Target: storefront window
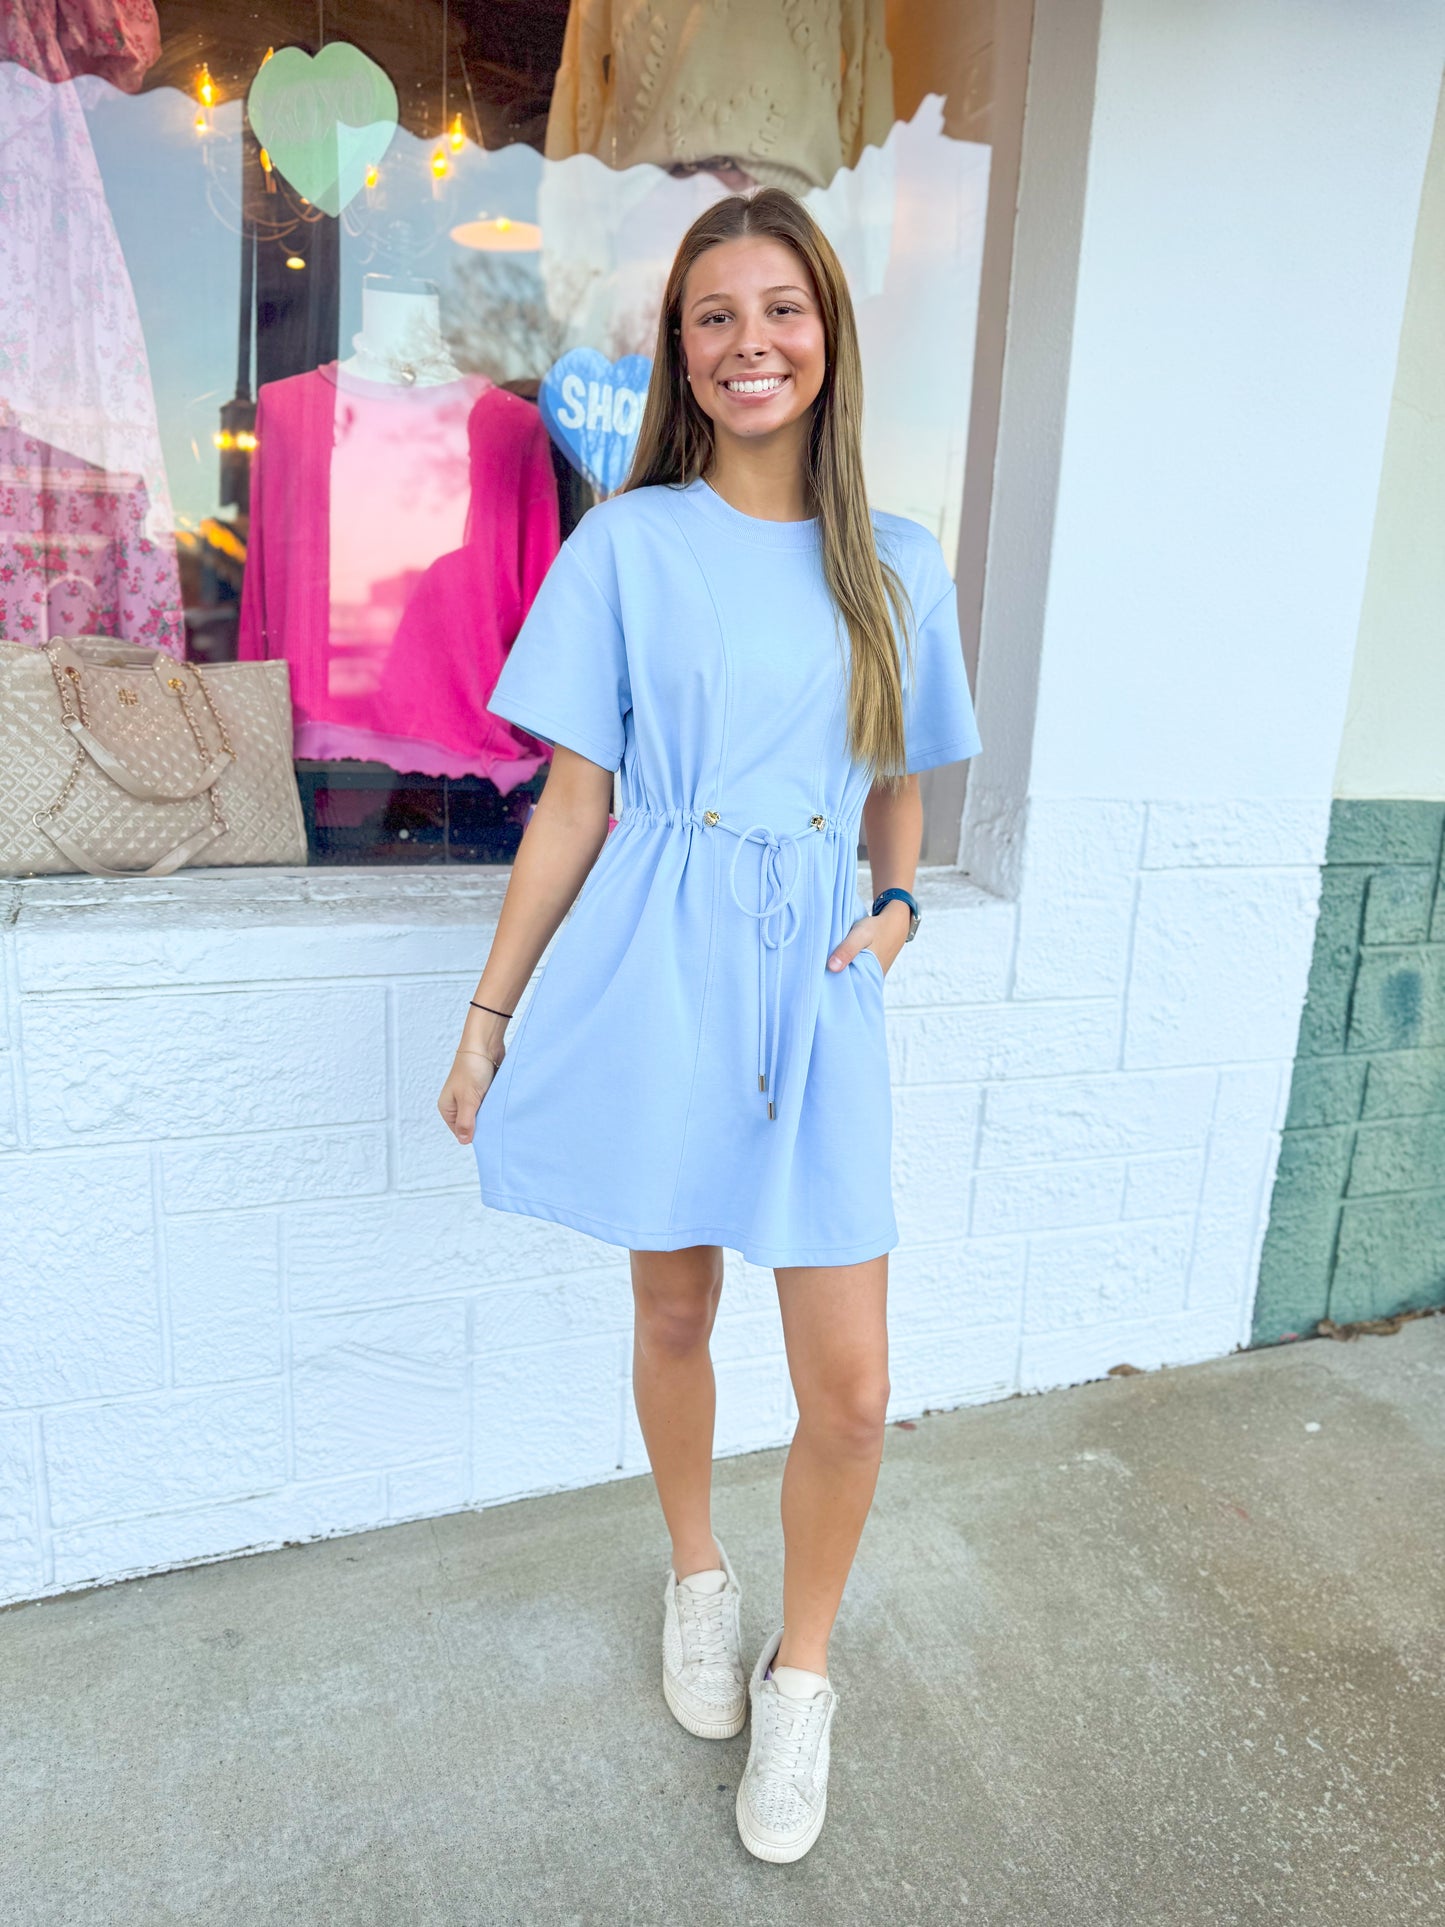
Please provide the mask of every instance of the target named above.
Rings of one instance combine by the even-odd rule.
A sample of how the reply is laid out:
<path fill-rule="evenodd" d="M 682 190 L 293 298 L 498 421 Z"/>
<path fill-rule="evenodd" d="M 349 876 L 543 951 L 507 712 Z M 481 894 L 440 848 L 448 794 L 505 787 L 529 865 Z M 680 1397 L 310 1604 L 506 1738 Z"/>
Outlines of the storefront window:
<path fill-rule="evenodd" d="M 15 0 L 0 24 L 0 638 L 33 646 L 76 635 L 117 637 L 202 665 L 279 658 L 289 666 L 296 771 L 313 863 L 506 863 L 547 776 L 549 746 L 488 712 L 486 701 L 539 582 L 577 517 L 625 475 L 665 273 L 681 231 L 714 198 L 758 182 L 803 194 L 840 252 L 857 304 L 867 380 L 866 460 L 872 501 L 929 526 L 951 560 L 958 545 L 988 173 L 988 9 L 879 0 L 656 0 L 645 10 L 592 0 L 417 0 L 412 4 L 246 7 L 125 0 Z"/>

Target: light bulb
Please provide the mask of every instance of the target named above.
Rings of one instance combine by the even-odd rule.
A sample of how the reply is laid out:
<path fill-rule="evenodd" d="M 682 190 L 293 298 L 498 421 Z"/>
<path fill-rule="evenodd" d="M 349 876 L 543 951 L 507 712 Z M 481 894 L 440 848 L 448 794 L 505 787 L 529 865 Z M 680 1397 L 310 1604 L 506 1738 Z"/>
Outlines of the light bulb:
<path fill-rule="evenodd" d="M 203 64 L 197 87 L 197 98 L 204 106 L 209 107 L 214 104 L 216 96 L 216 90 L 207 64 Z"/>
<path fill-rule="evenodd" d="M 267 175 L 271 174 L 273 166 L 268 150 L 263 146 L 259 149 L 259 159 L 263 170 Z"/>
<path fill-rule="evenodd" d="M 306 262 L 304 258 L 294 253 L 287 256 L 285 265 L 291 270 L 301 270 L 305 268 Z"/>
<path fill-rule="evenodd" d="M 203 133 L 207 131 L 208 123 L 205 108 L 198 108 L 193 121 L 193 125 L 196 131 Z"/>
<path fill-rule="evenodd" d="M 461 115 L 459 111 L 455 116 L 448 137 L 448 141 L 453 153 L 461 150 L 465 143 L 465 136 L 463 128 Z"/>
<path fill-rule="evenodd" d="M 375 163 L 367 165 L 364 177 L 364 184 L 367 189 L 372 189 L 376 187 L 379 177 L 379 170 Z"/>
<path fill-rule="evenodd" d="M 443 147 L 439 147 L 432 155 L 430 164 L 432 173 L 436 179 L 440 180 L 447 174 L 449 166 L 447 155 Z"/>

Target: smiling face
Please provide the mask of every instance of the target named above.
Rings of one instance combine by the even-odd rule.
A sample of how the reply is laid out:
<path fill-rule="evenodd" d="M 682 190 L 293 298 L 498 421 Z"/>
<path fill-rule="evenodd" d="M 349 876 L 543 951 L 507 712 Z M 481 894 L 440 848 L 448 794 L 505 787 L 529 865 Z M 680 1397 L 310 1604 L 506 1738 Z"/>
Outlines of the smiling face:
<path fill-rule="evenodd" d="M 700 409 L 713 423 L 715 435 L 751 441 L 777 436 L 786 441 L 804 438 L 827 369 L 825 332 L 816 288 L 806 263 L 784 242 L 760 236 L 747 236 L 709 246 L 687 273 L 680 308 L 680 348 L 689 386 Z"/>

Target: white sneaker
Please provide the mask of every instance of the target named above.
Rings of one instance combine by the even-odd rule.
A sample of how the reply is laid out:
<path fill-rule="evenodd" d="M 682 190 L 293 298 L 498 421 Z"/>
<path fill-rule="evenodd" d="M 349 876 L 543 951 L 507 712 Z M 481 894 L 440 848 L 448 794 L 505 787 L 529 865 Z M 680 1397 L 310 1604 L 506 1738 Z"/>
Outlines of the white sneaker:
<path fill-rule="evenodd" d="M 831 1727 L 838 1697 L 827 1684 L 810 1700 L 795 1699 L 781 1693 L 774 1678 L 764 1678 L 780 1647 L 783 1635 L 781 1628 L 760 1653 L 749 1685 L 753 1724 L 748 1762 L 736 1795 L 737 1826 L 744 1845 L 755 1856 L 769 1862 L 792 1862 L 807 1853 L 821 1832 L 826 1812 Z"/>
<path fill-rule="evenodd" d="M 721 1540 L 716 1540 L 723 1564 L 708 1574 L 690 1575 L 690 1580 L 703 1580 L 705 1589 L 678 1580 L 670 1568 L 664 1593 L 663 1692 L 669 1708 L 683 1727 L 700 1738 L 725 1739 L 738 1734 L 746 1720 L 748 1703 L 747 1678 L 741 1655 L 740 1618 L 740 1588 Z M 718 1585 L 717 1573 L 725 1575 Z"/>

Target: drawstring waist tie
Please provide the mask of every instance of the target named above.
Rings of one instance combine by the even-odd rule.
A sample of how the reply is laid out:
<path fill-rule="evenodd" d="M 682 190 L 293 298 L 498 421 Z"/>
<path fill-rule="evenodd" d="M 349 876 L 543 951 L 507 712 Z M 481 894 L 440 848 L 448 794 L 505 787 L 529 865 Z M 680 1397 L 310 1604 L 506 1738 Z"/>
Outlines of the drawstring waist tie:
<path fill-rule="evenodd" d="M 813 815 L 803 830 L 778 832 L 759 822 L 742 829 L 724 821 L 717 810 L 694 811 L 681 808 L 663 811 L 628 808 L 619 823 L 632 819 L 723 830 L 738 838 L 729 869 L 729 886 L 736 908 L 756 921 L 758 969 L 758 1089 L 767 1096 L 767 1118 L 775 1120 L 781 1097 L 778 1074 L 781 1009 L 782 951 L 796 938 L 801 922 L 793 897 L 806 860 L 799 845 L 819 833 L 837 838 L 839 827 L 820 813 Z M 745 843 L 759 841 L 764 851 L 759 874 L 759 901 L 756 909 L 744 904 L 738 893 L 737 864 Z M 776 956 L 772 982 L 770 1026 L 767 976 L 769 954 Z M 792 847 L 785 862 L 785 846 Z"/>

